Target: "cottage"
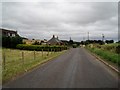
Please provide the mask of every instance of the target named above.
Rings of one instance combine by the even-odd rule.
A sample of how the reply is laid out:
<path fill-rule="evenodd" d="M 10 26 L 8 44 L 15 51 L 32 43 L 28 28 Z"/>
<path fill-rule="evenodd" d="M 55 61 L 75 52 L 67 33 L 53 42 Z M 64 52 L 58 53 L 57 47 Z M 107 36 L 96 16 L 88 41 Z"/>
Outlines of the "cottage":
<path fill-rule="evenodd" d="M 63 44 L 61 40 L 59 40 L 57 36 L 56 38 L 54 34 L 53 36 L 47 43 L 47 44 L 52 45 L 62 45 Z"/>
<path fill-rule="evenodd" d="M 0 34 L 4 35 L 2 36 L 7 36 L 14 37 L 18 35 L 17 32 L 17 31 L 10 30 L 4 29 L 0 29 Z"/>

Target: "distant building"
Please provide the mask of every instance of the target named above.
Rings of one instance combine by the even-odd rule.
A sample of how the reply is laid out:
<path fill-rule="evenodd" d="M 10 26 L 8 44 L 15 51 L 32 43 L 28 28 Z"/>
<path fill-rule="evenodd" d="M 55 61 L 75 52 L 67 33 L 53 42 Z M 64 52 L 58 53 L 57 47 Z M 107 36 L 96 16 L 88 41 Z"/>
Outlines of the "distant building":
<path fill-rule="evenodd" d="M 62 45 L 64 43 L 62 41 L 57 38 L 59 37 L 55 37 L 55 35 L 53 35 L 53 37 L 46 43 L 49 45 Z"/>
<path fill-rule="evenodd" d="M 44 45 L 48 44 L 47 43 L 47 40 L 45 39 L 43 40 L 41 40 L 41 44 Z"/>
<path fill-rule="evenodd" d="M 7 36 L 14 37 L 18 35 L 17 32 L 17 31 L 10 30 L 4 29 L 0 29 L 0 34 L 2 34 L 2 36 Z"/>
<path fill-rule="evenodd" d="M 44 45 L 48 42 L 46 40 L 42 40 L 36 39 L 37 40 L 33 39 L 31 40 L 29 39 L 23 39 L 23 43 L 26 44 L 31 45 L 35 43 L 36 42 L 40 44 L 44 44 Z"/>
<path fill-rule="evenodd" d="M 23 39 L 23 43 L 26 44 L 30 45 L 36 42 L 35 41 L 35 40 Z"/>
<path fill-rule="evenodd" d="M 69 43 L 69 41 L 65 40 L 60 40 L 62 41 L 64 45 L 68 45 Z"/>

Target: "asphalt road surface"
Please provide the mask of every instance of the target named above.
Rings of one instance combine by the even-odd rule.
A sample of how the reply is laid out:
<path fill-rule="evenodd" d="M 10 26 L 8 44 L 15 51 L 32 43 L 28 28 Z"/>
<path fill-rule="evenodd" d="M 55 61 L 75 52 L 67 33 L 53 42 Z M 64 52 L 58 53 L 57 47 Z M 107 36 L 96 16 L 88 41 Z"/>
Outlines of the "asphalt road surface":
<path fill-rule="evenodd" d="M 8 83 L 3 86 L 3 87 L 14 88 L 117 88 L 118 86 L 118 76 L 116 73 L 101 62 L 99 61 L 87 51 L 83 48 L 74 48 L 67 51 L 67 52 L 54 60 L 48 62 L 29 72 L 24 75 L 23 75 L 15 80 Z"/>

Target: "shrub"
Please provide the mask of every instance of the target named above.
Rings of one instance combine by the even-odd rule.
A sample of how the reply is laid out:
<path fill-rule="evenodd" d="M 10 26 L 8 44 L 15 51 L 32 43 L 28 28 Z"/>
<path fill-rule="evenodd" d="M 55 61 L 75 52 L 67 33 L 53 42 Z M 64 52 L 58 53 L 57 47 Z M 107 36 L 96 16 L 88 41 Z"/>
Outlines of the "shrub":
<path fill-rule="evenodd" d="M 18 45 L 16 44 L 22 44 L 22 38 L 19 36 L 11 37 L 7 36 L 9 37 L 3 36 L 2 37 L 2 47 L 10 48 L 14 48 Z"/>
<path fill-rule="evenodd" d="M 30 50 L 34 51 L 32 50 L 39 51 L 43 51 L 41 50 L 46 51 L 57 51 L 66 50 L 67 48 L 67 46 L 54 46 L 40 45 L 29 45 L 23 44 L 19 44 L 15 47 L 18 49 L 25 50 Z"/>
<path fill-rule="evenodd" d="M 116 53 L 120 54 L 120 46 L 119 44 L 116 48 Z"/>

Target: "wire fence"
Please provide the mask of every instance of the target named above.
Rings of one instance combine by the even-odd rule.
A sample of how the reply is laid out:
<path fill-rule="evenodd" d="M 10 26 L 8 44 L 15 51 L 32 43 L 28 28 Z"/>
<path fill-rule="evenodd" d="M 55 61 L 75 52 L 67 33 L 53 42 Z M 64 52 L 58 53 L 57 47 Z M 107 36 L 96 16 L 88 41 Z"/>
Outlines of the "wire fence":
<path fill-rule="evenodd" d="M 7 49 L 3 49 L 2 54 L 2 63 L 3 69 L 5 69 L 14 66 L 12 67 L 19 66 L 23 66 L 25 64 L 29 64 L 39 60 L 40 61 L 44 59 L 46 59 L 53 56 L 57 53 L 58 53 L 60 52 L 56 52 L 52 50 L 48 51 L 50 50 L 46 51 L 41 50 L 43 51 L 31 51 L 21 50 Z"/>

